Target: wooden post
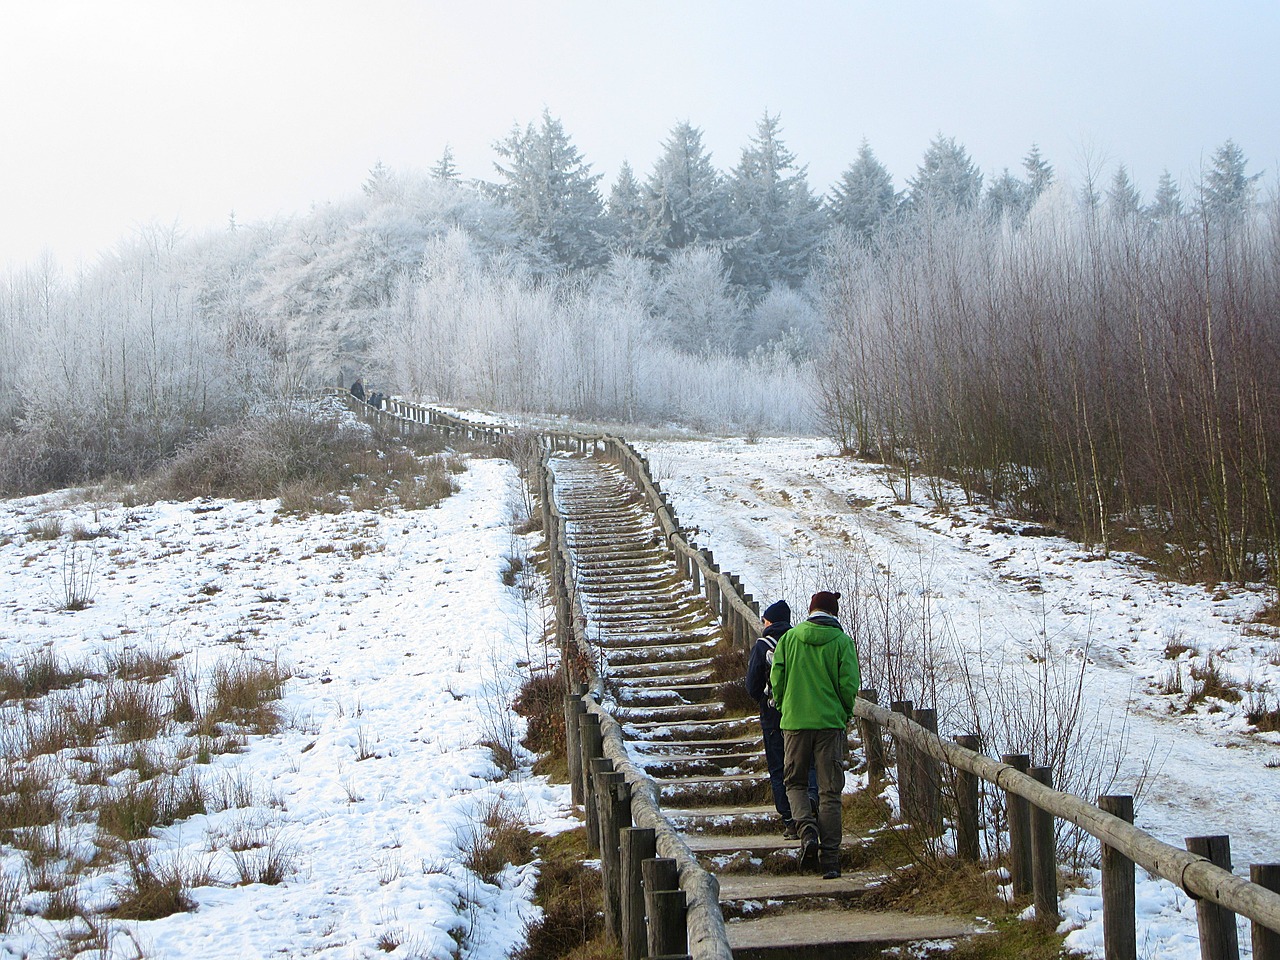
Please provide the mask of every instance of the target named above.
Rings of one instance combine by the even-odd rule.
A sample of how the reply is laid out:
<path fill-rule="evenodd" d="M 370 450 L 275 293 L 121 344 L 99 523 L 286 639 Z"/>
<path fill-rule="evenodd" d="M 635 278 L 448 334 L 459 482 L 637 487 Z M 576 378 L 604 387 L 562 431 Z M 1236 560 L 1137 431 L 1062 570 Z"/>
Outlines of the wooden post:
<path fill-rule="evenodd" d="M 1236 916 L 1232 911 L 1199 898 L 1196 902 L 1196 908 L 1200 940 L 1200 953 L 1202 960 L 1239 960 L 1239 951 Z M 1229 837 L 1225 835 L 1187 837 L 1185 843 L 1187 851 L 1204 857 L 1225 870 L 1231 871 L 1231 863 Z"/>
<path fill-rule="evenodd" d="M 583 795 L 581 769 L 582 748 L 581 743 L 581 733 L 582 719 L 587 710 L 580 693 L 566 696 L 566 725 L 567 759 L 572 805 L 579 807 L 583 805 Z"/>
<path fill-rule="evenodd" d="M 600 851 L 605 927 L 606 934 L 613 943 L 621 943 L 620 903 L 621 899 L 620 868 L 620 826 L 617 821 L 616 787 L 624 782 L 624 774 L 614 771 L 612 759 L 598 758 L 592 762 L 597 814 L 600 826 Z"/>
<path fill-rule="evenodd" d="M 917 826 L 931 836 L 941 835 L 942 829 L 941 800 L 941 775 L 939 761 L 924 751 L 915 751 L 915 774 L 917 790 L 919 820 Z M 934 708 L 918 708 L 913 711 L 913 720 L 936 736 L 937 730 L 937 714 Z"/>
<path fill-rule="evenodd" d="M 601 731 L 599 717 L 587 711 L 582 717 L 580 726 L 581 758 L 581 776 L 583 787 L 583 805 L 586 821 L 588 846 L 591 852 L 599 854 L 600 848 L 599 822 L 594 796 L 594 786 L 592 778 L 592 760 L 601 757 L 603 752 Z"/>
<path fill-rule="evenodd" d="M 1012 889 L 1015 896 L 1024 896 L 1032 892 L 1032 857 L 1029 803 L 1024 799 L 1006 791 L 1006 806 L 1009 834 L 1009 869 Z M 1000 759 L 1022 773 L 1026 774 L 1031 766 L 1028 755 L 1006 754 Z"/>
<path fill-rule="evenodd" d="M 956 813 L 957 853 L 960 859 L 978 863 L 980 857 L 979 832 L 979 779 L 975 774 L 962 770 L 957 770 L 955 780 L 957 807 Z M 956 737 L 956 743 L 963 748 L 976 752 L 982 750 L 979 735 L 967 734 Z"/>
<path fill-rule="evenodd" d="M 656 857 L 656 831 L 651 828 L 626 827 L 620 831 L 621 863 L 620 881 L 621 889 L 621 938 L 624 960 L 642 960 L 647 951 L 644 890 L 641 864 Z"/>
<path fill-rule="evenodd" d="M 916 822 L 918 808 L 914 794 L 915 787 L 912 781 L 914 770 L 913 749 L 903 740 L 895 738 L 899 800 L 901 815 L 904 821 L 912 823 Z M 912 717 L 912 701 L 895 701 L 890 704 L 891 711 L 908 718 Z"/>
<path fill-rule="evenodd" d="M 1054 825 L 1054 815 L 1033 805 L 1030 814 L 1034 901 L 1037 920 L 1059 921 L 1055 830 Z M 1040 783 L 1048 787 L 1053 787 L 1052 767 L 1035 767 L 1030 769 L 1029 774 Z"/>
<path fill-rule="evenodd" d="M 646 859 L 642 864 L 646 911 L 648 922 L 647 936 L 648 956 L 652 958 L 687 955 L 687 909 L 684 892 L 678 889 L 678 868 L 675 860 L 664 858 Z"/>
<path fill-rule="evenodd" d="M 879 724 L 871 720 L 859 717 L 857 721 L 867 765 L 868 787 L 874 790 L 884 781 L 885 761 L 884 747 Z M 871 703 L 878 703 L 878 691 L 864 688 L 860 693 L 861 697 Z"/>
<path fill-rule="evenodd" d="M 1136 922 L 1135 869 L 1134 862 L 1103 842 L 1101 846 L 1101 873 L 1103 902 L 1104 954 L 1106 960 L 1136 960 Z M 1098 808 L 1131 824 L 1134 820 L 1133 796 L 1125 795 L 1099 796 Z"/>
<path fill-rule="evenodd" d="M 1255 921 L 1252 925 L 1252 943 L 1254 960 L 1280 960 L 1280 931 L 1272 930 Z M 1252 882 L 1275 892 L 1280 892 L 1280 864 L 1253 864 L 1250 868 L 1250 878 Z"/>

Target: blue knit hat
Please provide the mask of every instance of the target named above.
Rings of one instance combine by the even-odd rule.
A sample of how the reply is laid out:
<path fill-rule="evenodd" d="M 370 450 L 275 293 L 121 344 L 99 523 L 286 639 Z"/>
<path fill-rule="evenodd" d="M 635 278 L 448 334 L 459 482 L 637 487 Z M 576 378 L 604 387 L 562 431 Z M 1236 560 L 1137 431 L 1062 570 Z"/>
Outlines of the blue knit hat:
<path fill-rule="evenodd" d="M 785 600 L 779 600 L 768 607 L 762 615 L 762 619 L 774 623 L 791 623 L 791 609 Z"/>

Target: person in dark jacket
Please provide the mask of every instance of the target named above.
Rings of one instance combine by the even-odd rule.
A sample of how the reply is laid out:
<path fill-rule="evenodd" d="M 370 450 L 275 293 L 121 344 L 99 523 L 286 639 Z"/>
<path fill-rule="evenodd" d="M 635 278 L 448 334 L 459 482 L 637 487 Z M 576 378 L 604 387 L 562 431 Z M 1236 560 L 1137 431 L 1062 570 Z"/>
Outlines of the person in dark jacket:
<path fill-rule="evenodd" d="M 784 779 L 793 809 L 806 799 L 806 772 L 812 763 L 817 769 L 819 800 L 816 818 L 807 810 L 796 810 L 796 820 L 801 839 L 800 864 L 803 870 L 821 872 L 827 880 L 839 877 L 844 767 L 848 752 L 848 729 L 860 683 L 860 673 L 854 641 L 843 630 L 837 618 L 840 594 L 822 590 L 811 597 L 808 619 L 787 632 L 778 640 L 770 675 L 775 700 L 779 704 L 784 741 Z"/>
<path fill-rule="evenodd" d="M 767 608 L 762 615 L 764 629 L 751 650 L 747 669 L 746 686 L 748 693 L 760 705 L 760 722 L 765 754 L 775 806 L 783 821 L 783 836 L 787 839 L 799 839 L 783 777 L 784 746 L 780 712 L 773 700 L 769 676 L 777 640 L 791 628 L 791 610 L 785 600 L 779 600 Z M 809 799 L 816 810 L 818 799 L 816 771 L 810 768 Z"/>
<path fill-rule="evenodd" d="M 357 378 L 352 384 L 350 388 L 350 392 L 353 397 L 360 401 L 365 401 L 365 390 L 361 379 Z"/>

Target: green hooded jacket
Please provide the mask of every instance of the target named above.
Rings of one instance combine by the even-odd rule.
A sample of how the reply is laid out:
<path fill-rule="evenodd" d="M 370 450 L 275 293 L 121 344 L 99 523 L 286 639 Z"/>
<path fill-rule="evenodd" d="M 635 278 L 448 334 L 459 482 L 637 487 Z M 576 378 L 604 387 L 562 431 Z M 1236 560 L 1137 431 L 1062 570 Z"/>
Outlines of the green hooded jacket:
<path fill-rule="evenodd" d="M 815 614 L 784 634 L 778 641 L 770 675 L 773 696 L 781 711 L 781 729 L 789 730 L 844 728 L 849 723 L 860 682 L 860 671 L 853 641 L 841 628 L 836 618 L 823 614 Z"/>

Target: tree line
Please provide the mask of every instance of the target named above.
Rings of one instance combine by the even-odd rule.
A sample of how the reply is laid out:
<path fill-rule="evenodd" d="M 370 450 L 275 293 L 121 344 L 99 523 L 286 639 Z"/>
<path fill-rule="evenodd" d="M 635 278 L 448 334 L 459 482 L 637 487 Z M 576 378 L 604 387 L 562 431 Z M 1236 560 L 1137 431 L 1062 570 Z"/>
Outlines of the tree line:
<path fill-rule="evenodd" d="M 147 227 L 74 274 L 45 258 L 0 280 L 0 487 L 10 492 L 140 473 L 204 431 L 258 409 L 266 399 L 362 376 L 382 391 L 496 409 L 753 433 L 826 431 L 848 450 L 897 463 L 904 481 L 916 474 L 954 478 L 963 493 L 1071 530 L 1093 543 L 1171 551 L 1206 576 L 1247 577 L 1277 571 L 1276 466 L 1277 273 L 1280 220 L 1237 144 L 1224 143 L 1186 196 L 1167 172 L 1146 201 L 1123 167 L 1062 178 L 1033 145 L 1016 174 L 983 175 L 958 141 L 938 135 L 901 191 L 867 143 L 827 195 L 816 197 L 775 116 L 765 115 L 731 171 L 717 170 L 692 123 L 676 123 L 646 176 L 624 165 L 608 193 L 556 119 L 547 113 L 496 142 L 493 181 L 464 181 L 448 152 L 423 175 L 374 167 L 358 193 L 289 218 L 185 236 L 173 228 Z"/>

